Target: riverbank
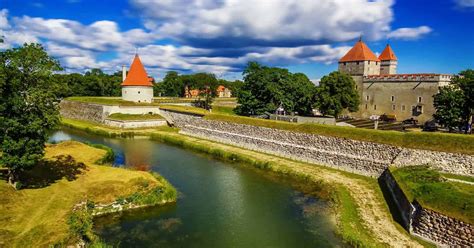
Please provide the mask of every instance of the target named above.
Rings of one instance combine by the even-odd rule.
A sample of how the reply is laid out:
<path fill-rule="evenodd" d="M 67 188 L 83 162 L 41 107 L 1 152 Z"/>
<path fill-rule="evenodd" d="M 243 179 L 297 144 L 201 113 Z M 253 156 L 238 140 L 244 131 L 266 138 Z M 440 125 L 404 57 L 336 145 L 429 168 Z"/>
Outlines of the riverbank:
<path fill-rule="evenodd" d="M 70 141 L 47 146 L 44 163 L 34 168 L 29 179 L 25 181 L 24 189 L 16 191 L 4 181 L 0 180 L 0 210 L 2 214 L 0 218 L 0 247 L 41 247 L 53 245 L 63 245 L 74 244 L 85 238 L 91 239 L 92 223 L 87 221 L 95 211 L 78 213 L 77 208 L 81 202 L 86 202 L 89 207 L 107 205 L 132 196 L 138 196 L 133 203 L 130 198 L 129 206 L 139 207 L 176 201 L 176 190 L 164 179 L 145 172 L 97 165 L 97 161 L 103 161 L 108 154 L 106 150 L 96 148 L 77 142 Z M 158 190 L 167 194 L 157 194 Z"/>
<path fill-rule="evenodd" d="M 384 200 L 382 192 L 375 179 L 336 170 L 321 166 L 299 162 L 271 155 L 222 144 L 179 134 L 173 129 L 166 131 L 156 130 L 135 130 L 134 135 L 146 135 L 157 141 L 164 142 L 211 155 L 216 158 L 234 162 L 272 172 L 285 176 L 290 176 L 302 182 L 315 184 L 324 187 L 329 186 L 334 193 L 334 201 L 337 206 L 337 217 L 339 233 L 347 243 L 366 247 L 383 247 L 387 245 L 397 247 L 403 246 L 418 247 L 422 246 L 393 220 L 388 207 Z M 77 128 L 95 134 L 100 134 L 108 130 L 104 127 L 93 127 L 97 124 L 80 121 L 71 121 L 66 119 L 67 126 L 73 127 L 75 123 Z M 120 130 L 110 129 L 109 132 L 120 137 Z"/>

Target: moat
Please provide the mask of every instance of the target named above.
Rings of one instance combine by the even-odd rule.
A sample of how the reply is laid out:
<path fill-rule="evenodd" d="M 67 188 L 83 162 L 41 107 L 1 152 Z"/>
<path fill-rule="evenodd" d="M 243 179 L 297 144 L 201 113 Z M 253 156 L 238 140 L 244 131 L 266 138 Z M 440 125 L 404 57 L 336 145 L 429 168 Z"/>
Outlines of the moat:
<path fill-rule="evenodd" d="M 101 137 L 70 129 L 64 129 L 54 133 L 50 141 L 74 140 L 107 145 L 115 151 L 116 158 L 114 166 L 120 166 L 142 170 L 150 170 L 159 173 L 174 185 L 179 190 L 179 197 L 176 204 L 133 211 L 121 214 L 111 215 L 95 219 L 95 230 L 102 240 L 110 244 L 122 247 L 332 247 L 341 245 L 340 239 L 334 234 L 336 229 L 335 225 L 331 219 L 331 211 L 325 201 L 299 192 L 286 183 L 253 170 L 237 165 L 224 163 L 190 151 L 145 139 L 114 139 Z"/>

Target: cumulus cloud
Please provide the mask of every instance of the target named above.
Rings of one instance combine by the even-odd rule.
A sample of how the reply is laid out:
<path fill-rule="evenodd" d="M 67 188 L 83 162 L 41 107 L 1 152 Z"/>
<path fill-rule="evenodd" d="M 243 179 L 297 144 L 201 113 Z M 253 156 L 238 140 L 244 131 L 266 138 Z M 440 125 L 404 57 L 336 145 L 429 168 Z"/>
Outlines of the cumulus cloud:
<path fill-rule="evenodd" d="M 145 15 L 146 27 L 155 30 L 159 33 L 174 38 L 191 45 L 201 47 L 245 47 L 250 45 L 273 46 L 299 46 L 320 43 L 326 43 L 350 40 L 362 35 L 368 39 L 374 40 L 382 38 L 390 29 L 390 23 L 393 18 L 392 8 L 393 0 L 322 0 L 318 1 L 310 0 L 264 0 L 260 1 L 246 0 L 225 0 L 221 1 L 201 0 L 191 0 L 169 1 L 131 0 L 132 5 Z"/>
<path fill-rule="evenodd" d="M 421 27 L 411 28 L 400 28 L 395 30 L 391 32 L 386 36 L 389 38 L 400 39 L 413 40 L 418 39 L 432 32 L 431 28 L 427 26 L 419 26 Z"/>

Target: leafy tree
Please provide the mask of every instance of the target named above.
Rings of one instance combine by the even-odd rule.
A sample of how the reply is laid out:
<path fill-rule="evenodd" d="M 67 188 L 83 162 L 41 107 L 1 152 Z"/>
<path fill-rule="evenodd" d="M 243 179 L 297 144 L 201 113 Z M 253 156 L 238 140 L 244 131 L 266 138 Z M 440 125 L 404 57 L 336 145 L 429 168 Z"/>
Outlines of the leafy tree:
<path fill-rule="evenodd" d="M 436 108 L 436 112 L 433 117 L 442 125 L 446 127 L 451 131 L 451 130 L 460 126 L 462 122 L 463 117 L 464 95 L 462 91 L 455 85 L 450 85 L 452 86 L 441 87 L 439 93 L 434 96 L 434 107 Z"/>
<path fill-rule="evenodd" d="M 208 110 L 211 109 L 211 105 L 214 97 L 216 97 L 216 92 L 218 85 L 218 81 L 214 74 L 208 73 L 198 73 L 190 76 L 192 84 L 190 86 L 191 89 L 198 89 L 200 93 L 199 92 L 199 97 L 198 101 L 203 108 Z M 201 98 L 205 98 L 202 101 Z"/>
<path fill-rule="evenodd" d="M 451 130 L 455 128 L 464 125 L 468 126 L 465 132 L 471 132 L 474 110 L 474 70 L 470 69 L 461 72 L 452 78 L 450 86 L 441 87 L 439 93 L 434 96 L 434 104 L 436 111 L 434 117 L 438 122 Z"/>
<path fill-rule="evenodd" d="M 26 44 L 21 47 L 6 50 L 0 53 L 0 108 L 0 127 L 1 149 L 3 153 L 0 159 L 0 163 L 9 169 L 9 183 L 16 184 L 19 173 L 32 167 L 43 157 L 45 143 L 48 138 L 48 132 L 56 126 L 59 120 L 58 105 L 52 78 L 52 73 L 61 69 L 59 63 L 48 55 L 40 44 Z"/>
<path fill-rule="evenodd" d="M 359 95 L 356 88 L 356 84 L 352 77 L 344 73 L 336 71 L 322 78 L 318 87 L 317 86 L 316 101 L 316 106 L 323 115 L 330 115 L 336 117 L 346 109 L 352 112 L 357 111 L 360 103 Z"/>
<path fill-rule="evenodd" d="M 184 96 L 184 84 L 181 77 L 180 76 L 177 72 L 173 71 L 169 71 L 166 75 L 162 82 L 161 81 L 160 86 L 161 90 L 165 96 L 170 96 L 175 97 Z"/>
<path fill-rule="evenodd" d="M 300 73 L 292 74 L 286 69 L 262 66 L 255 62 L 250 62 L 244 71 L 244 81 L 237 95 L 239 105 L 235 110 L 237 114 L 244 115 L 249 115 L 262 114 L 265 112 L 273 112 L 281 105 L 288 113 L 297 112 L 302 115 L 308 115 L 312 114 L 313 96 L 316 89 L 314 85 L 305 75 Z"/>

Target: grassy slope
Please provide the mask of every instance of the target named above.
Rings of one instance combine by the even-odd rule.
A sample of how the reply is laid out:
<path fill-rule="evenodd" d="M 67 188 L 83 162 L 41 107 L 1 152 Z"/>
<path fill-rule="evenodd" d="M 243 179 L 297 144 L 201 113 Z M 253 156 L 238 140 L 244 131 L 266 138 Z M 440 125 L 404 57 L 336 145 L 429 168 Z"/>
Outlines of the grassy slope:
<path fill-rule="evenodd" d="M 407 245 L 414 247 L 419 246 L 399 225 L 394 222 L 376 180 L 371 178 L 356 175 L 324 167 L 294 161 L 278 157 L 205 140 L 185 136 L 175 133 L 176 129 L 163 130 L 156 129 L 154 130 L 134 130 L 139 134 L 151 135 L 154 139 L 212 155 L 216 158 L 242 163 L 242 165 L 252 166 L 264 170 L 270 170 L 279 174 L 294 177 L 303 182 L 322 183 L 326 185 L 333 185 L 338 200 L 339 226 L 341 235 L 349 244 L 377 247 L 382 247 L 389 243 Z M 74 127 L 93 133 L 99 134 L 108 130 L 103 127 L 94 127 L 94 123 L 73 121 L 69 122 L 68 126 Z M 109 131 L 119 136 L 120 130 L 109 129 Z"/>
<path fill-rule="evenodd" d="M 162 119 L 164 118 L 160 115 L 156 114 L 143 114 L 145 115 L 139 114 L 126 114 L 117 113 L 110 115 L 106 118 L 110 119 L 115 120 L 155 120 Z"/>
<path fill-rule="evenodd" d="M 406 133 L 395 131 L 387 131 L 363 129 L 356 128 L 313 124 L 298 124 L 286 122 L 261 119 L 224 114 L 217 112 L 210 113 L 202 109 L 193 107 L 173 106 L 164 106 L 164 109 L 203 115 L 206 119 L 258 126 L 291 131 L 345 138 L 364 141 L 374 142 L 404 147 L 410 148 L 459 153 L 474 155 L 474 135 L 435 133 L 417 132 L 410 132 Z"/>
<path fill-rule="evenodd" d="M 448 181 L 444 181 L 441 174 L 436 171 L 423 166 L 417 166 L 415 167 L 407 167 L 395 169 L 393 167 L 391 170 L 399 185 L 410 201 L 417 200 L 422 206 L 436 211 L 451 216 L 469 223 L 474 224 L 474 185 Z"/>
<path fill-rule="evenodd" d="M 106 152 L 101 149 L 94 148 L 78 142 L 66 142 L 55 145 L 46 148 L 46 157 L 50 158 L 60 155 L 69 154 L 73 156 L 76 161 L 84 162 L 87 166 L 85 171 L 76 180 L 70 181 L 63 179 L 43 188 L 33 189 L 25 189 L 16 191 L 4 181 L 0 181 L 0 217 L 0 246 L 5 245 L 17 247 L 33 247 L 46 246 L 68 238 L 69 230 L 66 221 L 74 205 L 87 198 L 96 202 L 110 202 L 120 196 L 125 196 L 139 190 L 140 182 L 148 181 L 150 186 L 159 186 L 160 182 L 148 172 L 133 171 L 105 166 L 98 166 L 93 163 L 103 157 Z"/>

